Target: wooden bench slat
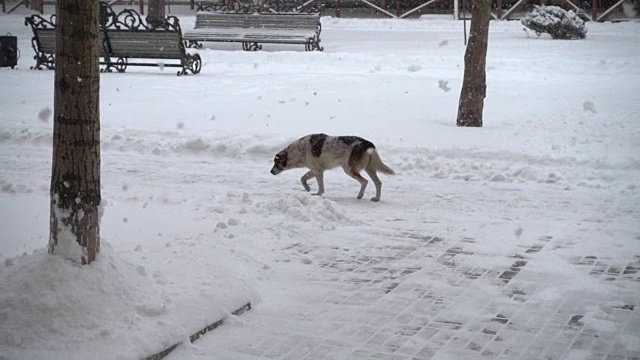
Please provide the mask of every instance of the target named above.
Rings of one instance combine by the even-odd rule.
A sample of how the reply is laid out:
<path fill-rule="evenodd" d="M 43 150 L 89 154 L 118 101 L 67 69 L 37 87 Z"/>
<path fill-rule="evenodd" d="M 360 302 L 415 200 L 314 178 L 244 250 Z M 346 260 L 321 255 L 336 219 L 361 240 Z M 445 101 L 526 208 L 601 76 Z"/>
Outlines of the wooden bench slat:
<path fill-rule="evenodd" d="M 223 27 L 234 28 L 270 28 L 281 29 L 279 28 L 288 29 L 317 29 L 318 25 L 316 22 L 311 24 L 307 23 L 302 24 L 292 23 L 270 22 L 258 22 L 254 23 L 238 21 L 229 22 L 227 21 L 208 21 L 206 22 L 200 22 L 196 24 L 195 28 Z"/>
<path fill-rule="evenodd" d="M 261 34 L 277 36 L 293 36 L 312 37 L 315 35 L 315 31 L 308 30 L 302 31 L 298 31 L 267 29 L 256 29 L 234 28 L 211 28 L 209 29 L 198 29 L 187 32 L 186 31 L 182 38 L 187 38 L 191 36 L 214 34 L 235 34 L 241 36 L 252 34 Z"/>
<path fill-rule="evenodd" d="M 183 34 L 184 40 L 200 42 L 209 41 L 215 42 L 270 43 L 301 44 L 312 45 L 312 49 L 323 50 L 319 45 L 320 27 L 320 13 L 312 14 L 289 13 L 263 14 L 212 13 L 200 11 L 196 15 L 196 22 L 193 30 L 188 31 Z"/>
<path fill-rule="evenodd" d="M 41 52 L 48 54 L 55 54 L 55 50 L 56 38 L 55 29 L 37 29 L 36 32 L 38 37 L 39 47 Z M 104 34 L 101 30 L 99 33 L 99 53 L 101 57 L 105 54 L 102 44 L 104 38 Z"/>
<path fill-rule="evenodd" d="M 118 71 L 124 71 L 127 66 L 165 66 L 182 68 L 178 75 L 186 74 L 188 72 L 195 74 L 200 72 L 202 62 L 198 54 L 193 55 L 186 53 L 183 43 L 182 33 L 178 18 L 170 16 L 162 20 L 157 29 L 150 29 L 142 17 L 134 11 L 125 10 L 117 14 L 105 3 L 101 3 L 101 19 L 108 19 L 100 23 L 99 34 L 101 64 L 106 66 L 106 72 L 114 68 Z M 33 33 L 32 45 L 36 53 L 36 64 L 35 68 L 39 69 L 44 66 L 52 70 L 55 64 L 56 37 L 55 32 L 55 21 L 53 15 L 49 21 L 38 15 L 32 15 L 25 20 L 25 25 L 30 25 Z M 150 62 L 135 62 L 128 59 L 144 59 Z M 138 23 L 129 21 L 133 17 L 138 16 Z M 165 63 L 165 60 L 178 60 L 178 63 Z M 151 60 L 162 60 L 160 63 Z"/>

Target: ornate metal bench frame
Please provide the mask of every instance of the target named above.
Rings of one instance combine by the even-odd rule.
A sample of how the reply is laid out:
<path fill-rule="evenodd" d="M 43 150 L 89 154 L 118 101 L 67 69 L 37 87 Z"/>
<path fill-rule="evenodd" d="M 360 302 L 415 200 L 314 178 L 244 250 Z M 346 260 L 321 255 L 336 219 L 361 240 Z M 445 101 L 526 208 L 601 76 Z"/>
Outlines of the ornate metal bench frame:
<path fill-rule="evenodd" d="M 322 13 L 325 7 L 324 3 L 320 4 L 316 1 L 302 0 L 304 1 L 296 0 L 223 0 L 207 1 L 205 0 L 198 3 L 197 11 L 222 12 L 247 13 L 310 13 Z"/>
<path fill-rule="evenodd" d="M 35 52 L 34 58 L 36 61 L 36 65 L 29 68 L 32 69 L 36 69 L 40 70 L 44 68 L 50 69 L 50 70 L 55 68 L 55 54 L 44 53 L 40 44 L 40 31 L 44 30 L 54 32 L 55 37 L 56 18 L 55 14 L 46 19 L 38 15 L 33 15 L 25 18 L 25 26 L 30 26 L 34 35 L 31 40 L 31 45 Z"/>
<path fill-rule="evenodd" d="M 264 0 L 260 1 L 252 0 L 247 1 L 237 0 L 216 0 L 214 1 L 203 1 L 199 3 L 197 9 L 198 11 L 215 12 L 237 14 L 266 14 L 277 15 L 278 13 L 293 14 L 316 14 L 320 17 L 324 9 L 324 4 L 319 4 L 314 1 L 284 0 Z M 314 36 L 305 43 L 305 51 L 323 51 L 324 49 L 320 44 L 321 23 L 318 21 L 317 29 Z M 262 46 L 256 42 L 242 42 L 242 48 L 246 51 L 254 51 L 261 50 Z M 202 44 L 196 40 L 185 40 L 185 46 L 188 48 L 201 48 Z"/>
<path fill-rule="evenodd" d="M 177 76 L 188 74 L 198 74 L 201 70 L 202 62 L 199 54 L 190 54 L 186 52 L 178 17 L 172 16 L 158 20 L 147 19 L 146 21 L 134 10 L 126 9 L 116 14 L 107 3 L 100 2 L 100 26 L 99 30 L 102 37 L 102 52 L 101 56 L 105 59 L 99 63 L 107 66 L 100 72 L 110 72 L 114 69 L 119 72 L 124 72 L 128 66 L 159 66 L 149 63 L 129 62 L 129 56 L 120 56 L 113 61 L 111 56 L 113 52 L 109 36 L 110 31 L 121 31 L 134 33 L 147 32 L 171 32 L 177 34 L 178 47 L 181 54 L 180 60 L 180 64 L 166 64 L 162 66 L 182 68 L 177 72 Z M 42 51 L 39 34 L 41 30 L 55 31 L 56 23 L 56 15 L 51 15 L 49 20 L 35 14 L 25 18 L 25 25 L 30 25 L 33 31 L 32 46 L 36 54 L 34 58 L 37 64 L 30 69 L 55 69 L 55 54 L 49 54 Z"/>
<path fill-rule="evenodd" d="M 129 62 L 129 57 L 125 56 L 119 56 L 114 62 L 109 55 L 113 53 L 112 45 L 109 36 L 115 31 L 123 31 L 132 33 L 132 34 L 153 32 L 176 33 L 178 38 L 178 44 L 181 55 L 180 64 L 164 64 L 165 67 L 181 67 L 182 69 L 176 73 L 178 76 L 190 73 L 195 75 L 201 71 L 202 62 L 199 54 L 190 54 L 186 52 L 179 19 L 174 16 L 169 16 L 165 18 L 157 20 L 152 18 L 147 18 L 146 22 L 136 10 L 126 9 L 117 14 L 105 3 L 101 2 L 101 8 L 100 25 L 105 33 L 105 53 L 106 53 L 103 72 L 112 72 L 114 69 L 119 72 L 124 72 L 128 66 L 157 66 L 156 64 L 133 62 Z"/>

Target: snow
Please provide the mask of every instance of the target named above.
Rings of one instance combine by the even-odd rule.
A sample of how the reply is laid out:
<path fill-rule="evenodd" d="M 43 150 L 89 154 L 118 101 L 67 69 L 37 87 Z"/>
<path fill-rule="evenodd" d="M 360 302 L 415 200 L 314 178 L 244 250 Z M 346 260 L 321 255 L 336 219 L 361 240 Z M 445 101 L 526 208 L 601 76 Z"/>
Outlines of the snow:
<path fill-rule="evenodd" d="M 73 232 L 71 224 L 65 224 L 64 221 L 70 219 L 72 215 L 70 209 L 62 209 L 56 206 L 56 207 L 52 209 L 52 215 L 57 223 L 56 227 L 58 230 L 57 239 L 57 243 L 55 243 L 55 253 L 68 260 L 80 263 L 82 260 L 87 258 L 86 250 L 79 244 L 76 236 Z M 84 215 L 84 213 L 81 208 L 76 215 L 81 220 Z M 59 202 L 59 194 L 53 194 L 54 201 L 57 205 Z M 77 204 L 81 199 L 76 198 Z M 50 246 L 52 243 L 53 239 L 50 239 Z"/>
<path fill-rule="evenodd" d="M 582 19 L 578 17 L 573 10 L 566 10 L 557 6 L 541 6 L 535 5 L 534 9 L 526 14 L 521 23 L 526 27 L 531 29 L 539 35 L 542 33 L 549 33 L 553 38 L 562 39 L 582 39 L 586 36 L 587 30 Z"/>
<path fill-rule="evenodd" d="M 571 43 L 526 37 L 519 22 L 492 22 L 487 63 L 488 82 L 483 129 L 455 127 L 464 56 L 462 23 L 435 17 L 407 20 L 322 18 L 322 52 L 304 52 L 300 46 L 265 45 L 263 51 L 243 52 L 238 44 L 211 44 L 199 51 L 203 61 L 202 74 L 180 77 L 158 68 L 129 68 L 126 73 L 101 73 L 102 193 L 101 251 L 97 261 L 85 267 L 45 253 L 48 241 L 53 97 L 53 71 L 31 71 L 30 31 L 19 16 L 1 15 L 0 28 L 17 36 L 22 53 L 17 70 L 0 70 L 0 359 L 138 358 L 149 355 L 226 316 L 226 323 L 191 345 L 178 346 L 169 359 L 356 358 L 553 358 L 640 357 L 640 226 L 640 125 L 637 120 L 640 112 L 640 27 L 633 23 L 589 23 L 589 38 Z M 337 170 L 326 173 L 324 197 L 313 197 L 298 182 L 303 170 L 270 175 L 273 156 L 291 140 L 314 132 L 365 137 L 375 143 L 382 158 L 397 174 L 383 177 L 382 202 L 355 199 L 360 185 Z M 250 300 L 254 308 L 237 318 L 229 313 Z M 180 16 L 183 29 L 192 29 L 195 17 Z"/>
<path fill-rule="evenodd" d="M 546 26 L 555 24 L 565 22 L 576 27 L 584 26 L 584 21 L 578 17 L 573 10 L 565 10 L 557 6 L 536 6 L 527 17 L 527 21 L 532 21 L 540 25 Z"/>

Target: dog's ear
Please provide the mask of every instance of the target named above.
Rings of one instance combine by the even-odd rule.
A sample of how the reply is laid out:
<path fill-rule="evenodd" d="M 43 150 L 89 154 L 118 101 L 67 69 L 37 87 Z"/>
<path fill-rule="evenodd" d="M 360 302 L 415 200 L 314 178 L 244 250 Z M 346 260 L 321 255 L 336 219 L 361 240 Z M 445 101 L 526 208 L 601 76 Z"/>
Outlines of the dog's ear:
<path fill-rule="evenodd" d="M 276 166 L 281 169 L 282 169 L 286 168 L 288 159 L 288 154 L 286 149 L 275 155 L 274 161 L 275 165 Z"/>

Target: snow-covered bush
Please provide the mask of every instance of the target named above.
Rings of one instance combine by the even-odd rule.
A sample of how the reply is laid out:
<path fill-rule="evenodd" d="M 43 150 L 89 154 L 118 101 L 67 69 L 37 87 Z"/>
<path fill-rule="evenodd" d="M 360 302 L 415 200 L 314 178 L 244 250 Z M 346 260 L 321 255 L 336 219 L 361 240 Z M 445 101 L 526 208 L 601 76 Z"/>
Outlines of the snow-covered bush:
<path fill-rule="evenodd" d="M 538 36 L 542 33 L 547 33 L 555 39 L 585 39 L 587 30 L 582 19 L 577 16 L 575 12 L 571 10 L 567 11 L 557 6 L 538 6 L 536 5 L 534 9 L 526 14 L 521 23 L 526 27 L 534 31 Z"/>

